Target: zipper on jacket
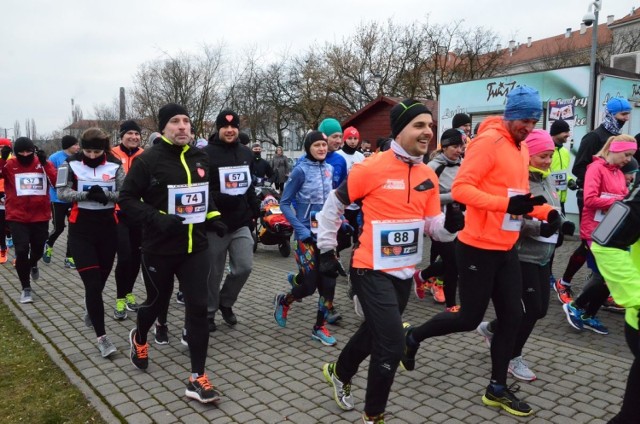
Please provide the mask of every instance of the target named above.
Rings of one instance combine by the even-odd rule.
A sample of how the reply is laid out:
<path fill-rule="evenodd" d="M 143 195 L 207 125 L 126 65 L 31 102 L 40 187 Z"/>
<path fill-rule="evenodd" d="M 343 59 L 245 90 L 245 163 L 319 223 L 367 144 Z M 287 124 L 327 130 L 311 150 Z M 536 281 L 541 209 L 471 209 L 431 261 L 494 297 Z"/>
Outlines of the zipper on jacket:
<path fill-rule="evenodd" d="M 407 204 L 411 203 L 410 202 L 411 184 L 411 172 L 413 164 L 409 162 L 408 167 L 409 165 L 408 176 L 408 184 L 407 191 L 408 189 L 407 196 Z"/>
<path fill-rule="evenodd" d="M 190 188 L 192 184 L 191 179 L 191 173 L 189 169 L 185 158 L 185 154 L 189 147 L 190 146 L 186 145 L 182 148 L 180 155 L 180 160 L 186 172 L 187 178 L 187 184 Z M 192 253 L 193 247 L 193 224 L 188 224 L 188 246 L 187 253 Z"/>

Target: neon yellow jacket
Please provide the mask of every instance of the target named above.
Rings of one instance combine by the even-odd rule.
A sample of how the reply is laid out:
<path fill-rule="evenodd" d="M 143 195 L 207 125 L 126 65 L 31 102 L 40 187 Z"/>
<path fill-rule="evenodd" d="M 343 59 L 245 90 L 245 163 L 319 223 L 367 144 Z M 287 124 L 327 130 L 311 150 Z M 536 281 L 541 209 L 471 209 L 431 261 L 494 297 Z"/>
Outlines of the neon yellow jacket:
<path fill-rule="evenodd" d="M 611 294 L 615 302 L 625 307 L 625 321 L 632 327 L 637 330 L 639 329 L 640 295 L 640 240 L 631 246 L 630 252 L 618 248 L 608 247 L 604 247 L 594 242 L 590 248 L 595 257 L 600 271 L 606 281 Z"/>
<path fill-rule="evenodd" d="M 570 158 L 570 154 L 569 150 L 562 146 L 556 145 L 550 168 L 551 172 L 565 171 L 567 174 L 567 182 L 571 180 L 576 180 L 569 170 Z M 557 191 L 560 197 L 560 201 L 563 203 L 566 202 L 567 193 L 567 189 L 562 190 Z"/>

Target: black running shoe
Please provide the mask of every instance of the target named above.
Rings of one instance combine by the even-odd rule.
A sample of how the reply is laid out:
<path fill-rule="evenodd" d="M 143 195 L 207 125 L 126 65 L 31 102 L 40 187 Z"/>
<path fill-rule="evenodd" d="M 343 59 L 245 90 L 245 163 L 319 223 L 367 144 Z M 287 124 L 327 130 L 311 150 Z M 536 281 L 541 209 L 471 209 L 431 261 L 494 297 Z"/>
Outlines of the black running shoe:
<path fill-rule="evenodd" d="M 145 371 L 148 367 L 148 352 L 149 344 L 140 345 L 135 341 L 135 337 L 137 329 L 135 328 L 131 330 L 129 337 L 130 345 L 130 355 L 131 363 L 137 368 Z"/>
<path fill-rule="evenodd" d="M 400 364 L 404 370 L 410 371 L 415 369 L 415 357 L 419 347 L 411 347 L 407 345 L 407 337 L 409 333 L 412 328 L 408 322 L 403 323 L 404 333 L 404 348 L 403 353 Z"/>
<path fill-rule="evenodd" d="M 191 376 L 186 388 L 185 395 L 190 398 L 200 401 L 202 403 L 208 403 L 220 400 L 221 393 L 211 384 L 206 374 L 202 374 L 194 380 Z"/>
<path fill-rule="evenodd" d="M 488 386 L 485 393 L 482 398 L 483 403 L 488 406 L 499 407 L 513 415 L 520 416 L 527 416 L 533 413 L 532 408 L 526 403 L 518 399 L 518 398 L 513 394 L 519 390 L 519 386 L 515 384 L 505 388 L 500 392 L 495 392 L 491 385 Z"/>

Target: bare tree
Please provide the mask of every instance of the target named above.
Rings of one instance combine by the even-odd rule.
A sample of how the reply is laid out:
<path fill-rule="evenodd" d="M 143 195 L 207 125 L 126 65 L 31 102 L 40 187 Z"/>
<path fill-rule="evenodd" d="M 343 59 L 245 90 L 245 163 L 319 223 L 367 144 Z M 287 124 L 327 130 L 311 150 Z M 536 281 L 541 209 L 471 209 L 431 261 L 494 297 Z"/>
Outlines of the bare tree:
<path fill-rule="evenodd" d="M 83 113 L 81 108 L 80 105 L 76 104 L 72 106 L 72 123 L 78 122 L 79 121 L 83 119 Z"/>
<path fill-rule="evenodd" d="M 13 126 L 14 133 L 14 137 L 17 138 L 21 137 L 22 136 L 21 132 L 21 128 L 20 123 L 17 119 L 14 123 L 14 128 Z"/>
<path fill-rule="evenodd" d="M 200 134 L 206 134 L 205 130 L 210 126 L 211 117 L 216 113 L 221 100 L 220 94 L 223 83 L 221 70 L 223 47 L 204 46 L 200 55 L 180 54 L 174 58 L 170 56 L 142 64 L 134 78 L 133 96 L 134 100 L 133 106 L 136 116 L 149 118 L 157 129 L 157 114 L 160 107 L 169 102 L 173 102 L 183 105 L 190 111 L 193 123 Z"/>

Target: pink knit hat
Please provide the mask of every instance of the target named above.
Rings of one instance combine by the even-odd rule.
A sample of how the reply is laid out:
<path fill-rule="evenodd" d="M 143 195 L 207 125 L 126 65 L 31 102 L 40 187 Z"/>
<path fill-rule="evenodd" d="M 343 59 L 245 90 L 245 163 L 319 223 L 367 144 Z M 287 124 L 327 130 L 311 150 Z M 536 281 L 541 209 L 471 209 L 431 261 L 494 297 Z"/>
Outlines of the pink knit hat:
<path fill-rule="evenodd" d="M 534 129 L 528 136 L 525 140 L 529 150 L 529 155 L 531 156 L 547 151 L 552 151 L 556 148 L 550 134 L 543 130 L 539 129 Z"/>

